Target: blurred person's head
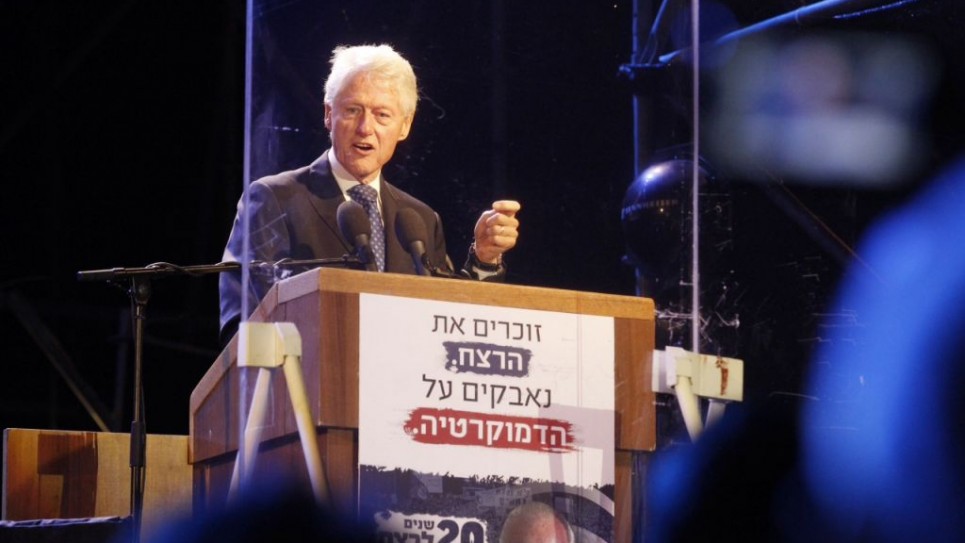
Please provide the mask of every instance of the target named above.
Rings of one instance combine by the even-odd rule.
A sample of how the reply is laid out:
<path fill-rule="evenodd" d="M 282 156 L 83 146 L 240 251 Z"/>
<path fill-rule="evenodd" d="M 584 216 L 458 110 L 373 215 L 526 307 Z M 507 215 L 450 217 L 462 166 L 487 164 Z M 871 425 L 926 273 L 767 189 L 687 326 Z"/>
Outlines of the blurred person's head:
<path fill-rule="evenodd" d="M 343 518 L 331 511 L 319 507 L 312 494 L 302 486 L 283 481 L 274 483 L 259 483 L 222 509 L 196 515 L 190 519 L 172 523 L 159 531 L 156 537 L 151 537 L 151 543 L 204 543 L 228 541 L 235 543 L 273 543 L 281 541 L 288 543 L 374 543 L 376 539 L 348 518 Z"/>
<path fill-rule="evenodd" d="M 808 393 L 822 400 L 808 407 L 802 419 L 803 464 L 805 479 L 831 535 L 838 541 L 965 541 L 965 393 L 965 314 L 960 310 L 965 303 L 965 160 L 954 166 L 902 208 L 873 226 L 858 249 L 872 274 L 857 265 L 846 278 L 836 307 L 855 313 L 855 330 L 837 331 L 829 337 L 821 357 L 823 364 L 814 367 Z"/>

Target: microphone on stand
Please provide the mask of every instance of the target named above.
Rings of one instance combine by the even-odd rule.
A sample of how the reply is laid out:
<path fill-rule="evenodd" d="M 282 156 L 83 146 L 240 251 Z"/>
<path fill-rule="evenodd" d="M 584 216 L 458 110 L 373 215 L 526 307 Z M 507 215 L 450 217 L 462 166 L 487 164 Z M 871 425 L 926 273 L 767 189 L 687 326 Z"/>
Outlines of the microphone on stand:
<path fill-rule="evenodd" d="M 397 214 L 395 222 L 395 229 L 396 235 L 402 244 L 410 253 L 418 275 L 430 276 L 433 267 L 429 261 L 425 246 L 425 241 L 428 237 L 426 226 L 416 211 L 410 208 L 402 208 Z"/>
<path fill-rule="evenodd" d="M 367 214 L 361 204 L 351 200 L 347 200 L 338 206 L 336 216 L 339 229 L 342 235 L 352 243 L 358 258 L 368 271 L 378 272 L 378 267 L 370 244 L 371 232 L 371 225 Z"/>

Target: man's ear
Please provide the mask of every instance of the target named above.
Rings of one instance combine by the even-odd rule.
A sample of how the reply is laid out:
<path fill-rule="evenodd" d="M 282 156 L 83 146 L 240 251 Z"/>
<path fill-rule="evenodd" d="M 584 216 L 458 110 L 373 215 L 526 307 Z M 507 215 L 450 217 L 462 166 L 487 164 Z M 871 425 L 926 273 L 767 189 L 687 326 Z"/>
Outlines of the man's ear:
<path fill-rule="evenodd" d="M 331 131 L 332 127 L 332 107 L 328 104 L 324 104 L 324 123 L 327 130 Z"/>
<path fill-rule="evenodd" d="M 405 140 L 408 136 L 411 128 L 412 120 L 412 116 L 408 116 L 403 119 L 402 128 L 400 132 L 399 141 Z"/>

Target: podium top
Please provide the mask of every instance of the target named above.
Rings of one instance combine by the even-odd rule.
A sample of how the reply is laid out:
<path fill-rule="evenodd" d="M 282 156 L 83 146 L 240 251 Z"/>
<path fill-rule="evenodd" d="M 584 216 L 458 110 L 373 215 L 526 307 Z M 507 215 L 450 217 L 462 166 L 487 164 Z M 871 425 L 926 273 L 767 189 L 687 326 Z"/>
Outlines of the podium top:
<path fill-rule="evenodd" d="M 523 308 L 579 314 L 650 320 L 654 320 L 654 302 L 648 298 L 496 283 L 428 277 L 417 277 L 403 274 L 362 272 L 342 269 L 323 268 L 303 273 L 278 283 L 274 299 L 267 298 L 262 304 L 272 306 L 290 301 L 316 291 L 351 293 L 367 293 L 505 307 Z M 268 314 L 271 308 L 264 307 Z"/>

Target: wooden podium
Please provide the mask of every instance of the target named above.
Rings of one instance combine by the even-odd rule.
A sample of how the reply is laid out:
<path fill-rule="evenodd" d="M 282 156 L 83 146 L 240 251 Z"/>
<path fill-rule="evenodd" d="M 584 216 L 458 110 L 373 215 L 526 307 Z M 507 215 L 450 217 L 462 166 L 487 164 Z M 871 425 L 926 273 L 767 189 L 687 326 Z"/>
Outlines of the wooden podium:
<path fill-rule="evenodd" d="M 354 512 L 357 499 L 359 403 L 359 295 L 367 293 L 419 299 L 610 317 L 614 318 L 616 442 L 615 541 L 629 541 L 633 525 L 633 494 L 644 490 L 632 488 L 633 453 L 655 450 L 656 443 L 654 394 L 650 391 L 652 354 L 654 346 L 654 307 L 651 300 L 643 298 L 392 274 L 379 274 L 337 269 L 319 269 L 282 281 L 272 288 L 251 317 L 252 322 L 295 322 L 302 336 L 302 367 L 323 462 L 335 505 L 341 511 Z M 237 345 L 236 337 L 208 370 L 191 395 L 189 461 L 194 469 L 194 498 L 196 512 L 221 507 L 226 498 L 242 426 L 242 409 L 249 405 L 257 369 L 236 367 Z M 268 417 L 256 472 L 308 478 L 283 378 L 273 380 Z M 241 390 L 250 396 L 240 403 Z"/>

